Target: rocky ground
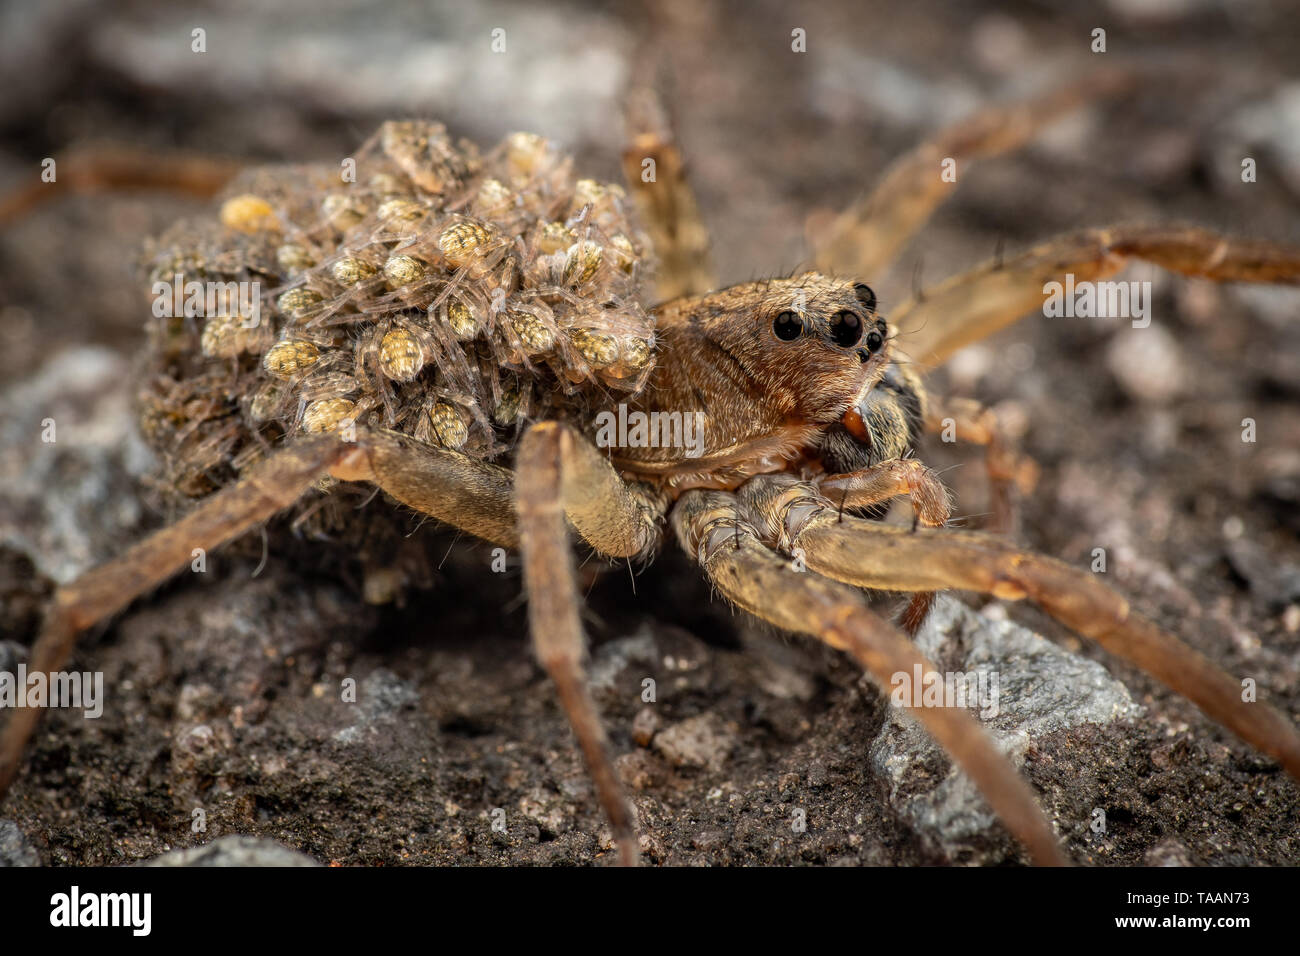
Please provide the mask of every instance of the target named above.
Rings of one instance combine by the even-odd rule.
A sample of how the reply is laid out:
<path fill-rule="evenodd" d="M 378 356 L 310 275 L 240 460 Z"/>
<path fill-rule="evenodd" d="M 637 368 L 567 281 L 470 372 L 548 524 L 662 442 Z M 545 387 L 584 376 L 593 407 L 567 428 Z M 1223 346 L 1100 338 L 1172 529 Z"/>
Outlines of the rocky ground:
<path fill-rule="evenodd" d="M 888 275 L 870 278 L 886 308 L 939 277 L 1070 228 L 1120 221 L 1188 220 L 1239 234 L 1300 241 L 1300 87 L 1287 78 L 1300 31 L 1281 3 L 1111 3 L 1095 17 L 1053 4 L 922 3 L 856 5 L 790 14 L 783 5 L 667 4 L 653 17 L 612 7 L 391 6 L 382 21 L 336 6 L 282 4 L 261 24 L 141 2 L 92 20 L 88 3 L 5 24 L 0 185 L 30 178 L 38 158 L 97 141 L 210 151 L 246 160 L 336 158 L 392 114 L 435 115 L 481 141 L 527 126 L 565 140 L 595 175 L 617 175 L 617 92 L 651 37 L 664 49 L 664 72 L 725 281 L 790 270 L 802 259 L 805 218 L 841 206 L 903 149 L 978 104 L 1063 80 L 1089 64 L 1088 36 L 1102 24 L 1112 51 L 1185 63 L 1188 77 L 1076 115 L 1023 153 L 963 169 L 961 190 Z M 609 839 L 553 692 L 528 651 L 518 573 L 490 574 L 487 550 L 425 525 L 417 534 L 442 565 L 433 586 L 398 608 L 365 605 L 351 582 L 314 571 L 273 534 L 263 563 L 259 538 L 174 581 L 83 642 L 70 667 L 103 671 L 109 696 L 102 719 L 51 713 L 20 782 L 0 807 L 0 861 L 57 864 L 129 864 L 238 833 L 269 839 L 325 864 L 609 863 Z M 1300 294 L 1171 278 L 1139 264 L 1123 277 L 1154 282 L 1153 325 L 1031 318 L 934 373 L 931 387 L 991 402 L 1044 470 L 1036 492 L 1021 503 L 1020 540 L 1083 566 L 1104 547 L 1108 579 L 1139 607 L 1234 674 L 1256 678 L 1262 697 L 1300 718 Z M 1022 856 L 941 754 L 841 654 L 759 627 L 713 598 L 686 558 L 668 548 L 644 573 L 588 568 L 592 679 L 640 819 L 646 860 L 670 864 L 997 864 Z M 143 238 L 203 206 L 172 196 L 113 194 L 46 204 L 0 234 L 0 671 L 22 660 L 51 589 L 161 522 L 145 489 L 150 457 L 131 429 L 131 376 L 146 293 L 132 263 Z M 945 600 L 920 642 L 947 669 L 998 672 L 1003 704 L 988 726 L 1021 767 L 1076 860 L 1096 864 L 1300 864 L 1300 787 L 1187 703 L 1025 607 Z M 921 451 L 956 490 L 962 524 L 978 525 L 987 503 L 978 452 L 935 445 Z M 183 51 L 196 24 L 217 44 L 199 67 Z M 490 60 L 490 30 L 505 27 L 509 52 Z M 1258 183 L 1240 183 L 1241 157 L 1258 159 Z M 807 30 L 808 54 L 789 52 L 792 28 Z M 56 443 L 40 442 L 43 419 L 59 423 Z M 238 861 L 266 847 L 222 845 Z M 1241 419 L 1255 419 L 1258 440 L 1243 443 Z"/>

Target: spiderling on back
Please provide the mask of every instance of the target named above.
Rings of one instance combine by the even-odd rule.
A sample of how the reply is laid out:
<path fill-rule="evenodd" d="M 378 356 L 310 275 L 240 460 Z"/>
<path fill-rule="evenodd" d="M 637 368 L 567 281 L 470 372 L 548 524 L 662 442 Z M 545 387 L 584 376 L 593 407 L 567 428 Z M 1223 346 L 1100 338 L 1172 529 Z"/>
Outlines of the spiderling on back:
<path fill-rule="evenodd" d="M 151 375 L 140 398 L 144 434 L 165 457 L 165 485 L 186 496 L 204 496 L 286 437 L 359 425 L 389 428 L 484 459 L 509 450 L 523 423 L 567 404 L 582 407 L 603 392 L 637 391 L 653 368 L 654 322 L 638 301 L 649 260 L 648 241 L 630 216 L 621 187 L 574 176 L 572 160 L 534 133 L 512 133 L 485 155 L 465 141 L 453 143 L 440 123 L 400 120 L 384 124 L 352 161 L 334 169 L 326 165 L 266 167 L 250 170 L 228 186 L 218 217 L 175 225 L 147 254 L 150 281 L 178 290 L 168 301 L 184 302 L 197 281 L 217 308 L 157 309 L 150 328 Z M 259 310 L 240 309 L 240 283 L 255 287 Z"/>

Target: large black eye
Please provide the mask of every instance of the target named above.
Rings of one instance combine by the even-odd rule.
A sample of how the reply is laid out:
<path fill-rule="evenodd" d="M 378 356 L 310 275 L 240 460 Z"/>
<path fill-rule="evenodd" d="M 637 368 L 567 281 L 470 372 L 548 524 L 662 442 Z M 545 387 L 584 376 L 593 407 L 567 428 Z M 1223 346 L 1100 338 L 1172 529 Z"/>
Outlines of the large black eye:
<path fill-rule="evenodd" d="M 868 312 L 874 312 L 876 308 L 877 300 L 875 293 L 870 287 L 862 283 L 854 284 L 854 291 L 858 300 Z"/>
<path fill-rule="evenodd" d="M 786 310 L 777 315 L 773 323 L 773 331 L 777 338 L 783 341 L 790 341 L 796 339 L 802 334 L 804 327 L 802 320 L 795 312 Z"/>
<path fill-rule="evenodd" d="M 857 344 L 863 335 L 863 325 L 861 319 L 855 313 L 848 311 L 841 311 L 832 316 L 829 323 L 829 331 L 832 341 L 837 345 L 844 348 L 848 348 Z"/>

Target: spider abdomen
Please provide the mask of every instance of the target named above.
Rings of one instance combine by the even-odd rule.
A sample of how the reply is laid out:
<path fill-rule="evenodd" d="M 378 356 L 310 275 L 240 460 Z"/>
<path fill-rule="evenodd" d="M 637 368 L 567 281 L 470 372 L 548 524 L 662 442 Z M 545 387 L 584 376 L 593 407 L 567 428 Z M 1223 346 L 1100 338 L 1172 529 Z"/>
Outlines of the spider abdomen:
<path fill-rule="evenodd" d="M 495 458 L 511 448 L 522 421 L 543 415 L 572 416 L 608 391 L 636 392 L 653 366 L 654 321 L 639 302 L 650 249 L 618 186 L 575 177 L 572 160 L 534 134 L 513 133 L 483 156 L 470 143 L 453 142 L 439 123 L 387 122 L 361 150 L 332 170 L 329 166 L 261 168 L 245 172 L 228 189 L 216 215 L 203 222 L 178 224 L 156 244 L 148 263 L 155 299 L 149 358 L 154 373 L 141 397 L 143 431 L 165 460 L 167 484 L 186 497 L 207 494 L 272 445 L 297 434 L 369 426 L 392 429 L 481 458 Z"/>

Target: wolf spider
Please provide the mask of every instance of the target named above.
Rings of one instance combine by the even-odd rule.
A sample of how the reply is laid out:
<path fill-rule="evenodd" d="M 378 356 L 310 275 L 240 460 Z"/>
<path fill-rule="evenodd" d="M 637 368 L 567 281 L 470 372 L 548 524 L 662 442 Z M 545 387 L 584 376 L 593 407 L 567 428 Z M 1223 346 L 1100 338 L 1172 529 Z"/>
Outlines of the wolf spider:
<path fill-rule="evenodd" d="M 1102 280 L 1135 259 L 1215 281 L 1298 282 L 1300 249 L 1178 226 L 1116 227 L 1082 231 L 956 276 L 881 316 L 866 278 L 879 274 L 949 193 L 939 163 L 1011 151 L 1079 102 L 1126 88 L 1122 74 L 1104 74 L 1026 103 L 987 110 L 912 150 L 889 167 L 880 185 L 812 240 L 812 272 L 713 290 L 706 234 L 667 126 L 648 99 L 634 113 L 625 172 L 658 261 L 657 286 L 666 301 L 645 314 L 631 298 L 646 246 L 613 187 L 574 184 L 563 161 L 545 165 L 537 138 L 511 139 L 497 159 L 523 179 L 485 180 L 474 155 L 450 146 L 434 128 L 386 124 L 378 158 L 388 217 L 378 225 L 348 199 L 312 203 L 330 223 L 294 219 L 287 193 L 277 205 L 245 193 L 221 207 L 227 236 L 300 233 L 277 273 L 244 247 L 239 268 L 281 278 L 279 345 L 240 340 L 228 321 L 205 331 L 203 354 L 224 362 L 243 390 L 266 386 L 268 368 L 289 384 L 238 397 L 245 431 L 173 434 L 207 474 L 253 433 L 261 442 L 227 480 L 185 492 L 200 501 L 184 517 L 56 592 L 33 652 L 30 672 L 53 672 L 67 659 L 78 633 L 118 612 L 187 563 L 194 548 L 217 548 L 324 488 L 367 482 L 401 504 L 494 544 L 521 551 L 534 651 L 557 688 L 625 864 L 639 859 L 634 820 L 588 687 L 569 529 L 605 558 L 644 558 L 664 542 L 664 523 L 726 599 L 767 622 L 846 651 L 883 687 L 895 673 L 934 669 L 910 641 L 937 590 L 953 588 L 1034 601 L 1059 621 L 1157 677 L 1300 778 L 1300 736 L 1285 717 L 1263 703 L 1243 703 L 1237 681 L 1143 616 L 1094 576 L 992 534 L 948 530 L 948 496 L 937 477 L 909 452 L 945 416 L 899 351 L 900 330 L 910 331 L 910 354 L 935 364 L 1040 306 L 1043 284 L 1071 271 L 1081 280 Z M 969 714 L 958 708 L 918 707 L 915 715 L 977 785 L 997 815 L 1040 865 L 1068 862 L 1029 787 Z M 642 442 L 604 451 L 590 440 L 596 418 L 621 394 L 626 412 L 700 414 L 703 454 Z M 1005 491 L 1025 473 L 987 413 L 952 405 L 961 438 L 987 445 L 992 485 Z M 16 710 L 0 737 L 0 794 L 13 781 L 38 712 Z M 913 592 L 898 627 L 869 607 L 866 591 Z M 883 505 L 906 495 L 916 515 L 910 529 L 873 520 Z M 302 377 L 329 347 L 342 348 L 308 394 Z M 574 202 L 567 219 L 556 217 L 536 176 Z M 463 216 L 493 203 L 520 221 Z M 502 423 L 516 419 L 516 441 L 500 441 Z M 645 158 L 656 161 L 655 182 L 640 179 Z M 509 308 L 488 304 L 494 290 L 511 294 Z"/>

